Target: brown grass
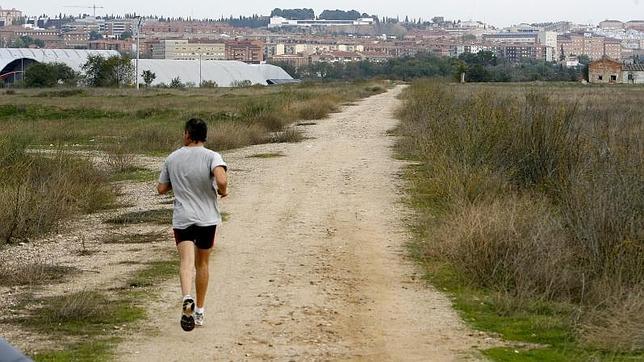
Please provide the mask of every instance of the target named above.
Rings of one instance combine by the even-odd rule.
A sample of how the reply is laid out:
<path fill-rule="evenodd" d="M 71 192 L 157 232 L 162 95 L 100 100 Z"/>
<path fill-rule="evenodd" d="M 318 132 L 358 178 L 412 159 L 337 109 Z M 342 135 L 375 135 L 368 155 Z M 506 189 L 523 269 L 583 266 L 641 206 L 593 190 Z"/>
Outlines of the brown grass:
<path fill-rule="evenodd" d="M 473 285 L 521 300 L 538 300 L 576 304 L 581 312 L 572 317 L 580 327 L 576 332 L 580 340 L 594 343 L 606 337 L 599 347 L 616 351 L 644 349 L 639 331 L 644 330 L 643 320 L 634 314 L 644 309 L 644 299 L 636 297 L 644 286 L 644 132 L 642 128 L 644 93 L 642 88 L 593 89 L 568 87 L 542 89 L 492 86 L 459 86 L 420 82 L 407 89 L 399 116 L 404 120 L 397 132 L 403 136 L 397 147 L 401 154 L 420 163 L 412 174 L 413 204 L 423 211 L 416 226 L 424 240 L 421 252 L 427 257 L 447 261 Z M 630 327 L 618 334 L 615 329 L 620 323 Z M 523 303 L 506 303 L 520 308 Z"/>
<path fill-rule="evenodd" d="M 35 285 L 49 284 L 63 281 L 71 274 L 78 271 L 72 267 L 48 264 L 49 263 L 35 262 L 37 263 L 21 264 L 16 267 L 10 267 L 4 264 L 0 267 L 0 286 L 12 286 Z"/>

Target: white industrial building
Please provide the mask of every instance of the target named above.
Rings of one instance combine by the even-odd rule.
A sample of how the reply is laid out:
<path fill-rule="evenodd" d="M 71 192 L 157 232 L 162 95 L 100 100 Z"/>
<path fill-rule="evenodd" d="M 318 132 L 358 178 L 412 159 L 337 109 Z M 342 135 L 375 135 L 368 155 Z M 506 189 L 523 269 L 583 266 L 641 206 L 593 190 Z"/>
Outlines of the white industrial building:
<path fill-rule="evenodd" d="M 291 27 L 302 27 L 325 26 L 350 26 L 373 25 L 375 21 L 373 18 L 361 18 L 354 20 L 327 20 L 323 19 L 297 20 L 293 20 L 280 17 L 271 17 L 268 28 Z"/>
<path fill-rule="evenodd" d="M 174 79 L 178 77 L 182 83 L 190 83 L 196 85 L 200 84 L 205 81 L 215 81 L 219 87 L 227 87 L 232 86 L 236 82 L 249 81 L 253 84 L 267 85 L 281 81 L 293 80 L 293 78 L 280 67 L 268 64 L 249 64 L 238 61 L 210 61 L 188 60 L 146 59 L 139 60 L 139 74 L 147 70 L 153 72 L 156 77 L 151 85 L 168 84 Z"/>
<path fill-rule="evenodd" d="M 239 61 L 189 60 L 147 59 L 139 59 L 139 78 L 142 83 L 141 73 L 147 70 L 156 74 L 152 85 L 168 84 L 177 77 L 183 83 L 198 85 L 205 81 L 216 82 L 217 86 L 228 87 L 240 82 L 248 81 L 252 84 L 258 84 L 265 85 L 293 81 L 293 78 L 280 67 L 267 64 L 247 64 Z M 64 63 L 77 72 L 82 72 L 82 67 L 90 55 L 99 55 L 104 57 L 121 56 L 117 51 L 109 50 L 82 50 L 60 49 L 4 49 L 0 50 L 0 81 L 11 82 L 21 79 L 25 69 L 35 63 Z M 137 60 L 132 60 L 134 66 Z"/>

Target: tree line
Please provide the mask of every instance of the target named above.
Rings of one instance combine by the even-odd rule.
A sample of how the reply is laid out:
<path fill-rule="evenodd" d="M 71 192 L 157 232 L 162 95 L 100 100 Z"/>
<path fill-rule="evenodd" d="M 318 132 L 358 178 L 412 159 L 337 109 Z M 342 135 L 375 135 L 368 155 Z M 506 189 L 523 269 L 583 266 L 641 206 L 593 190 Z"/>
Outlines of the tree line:
<path fill-rule="evenodd" d="M 576 81 L 587 77 L 587 65 L 583 64 L 578 67 L 568 68 L 562 65 L 539 60 L 524 60 L 518 63 L 514 63 L 500 57 L 489 51 L 482 51 L 476 54 L 463 53 L 458 58 L 437 56 L 430 53 L 419 53 L 414 56 L 390 59 L 384 62 L 367 61 L 326 63 L 322 62 L 313 63 L 297 68 L 290 64 L 276 62 L 272 64 L 280 66 L 295 78 L 310 80 L 346 80 L 380 78 L 403 80 L 410 80 L 420 78 L 437 77 L 448 78 L 459 81 L 463 72 L 467 82 L 509 82 L 532 81 Z"/>
<path fill-rule="evenodd" d="M 463 53 L 457 58 L 437 56 L 430 53 L 420 53 L 414 56 L 390 59 L 385 62 L 362 61 L 356 62 L 338 62 L 334 63 L 318 62 L 297 68 L 287 63 L 272 63 L 281 67 L 294 78 L 309 80 L 349 80 L 378 78 L 404 80 L 437 77 L 448 78 L 459 81 L 464 72 L 466 82 L 510 82 L 533 81 L 574 81 L 587 78 L 587 64 L 569 68 L 559 64 L 536 60 L 527 60 L 517 63 L 512 63 L 488 51 L 482 51 L 476 54 Z M 83 74 L 76 72 L 67 65 L 60 63 L 36 63 L 27 68 L 24 75 L 24 85 L 28 87 L 49 87 L 82 85 L 92 87 L 125 87 L 134 83 L 134 67 L 129 56 L 114 56 L 106 58 L 98 55 L 91 55 L 82 67 Z M 157 76 L 153 72 L 142 72 L 143 83 L 149 86 Z"/>

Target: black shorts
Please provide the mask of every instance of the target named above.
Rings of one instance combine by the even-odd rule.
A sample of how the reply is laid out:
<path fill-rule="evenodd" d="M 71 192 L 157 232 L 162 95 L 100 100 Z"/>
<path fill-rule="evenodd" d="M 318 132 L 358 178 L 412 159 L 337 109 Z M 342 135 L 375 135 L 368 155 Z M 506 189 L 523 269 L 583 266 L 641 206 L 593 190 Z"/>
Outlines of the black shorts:
<path fill-rule="evenodd" d="M 185 229 L 173 229 L 174 233 L 175 241 L 177 245 L 183 241 L 193 241 L 196 247 L 200 249 L 209 249 L 213 248 L 217 225 L 209 226 L 204 227 L 195 225 L 192 225 Z"/>

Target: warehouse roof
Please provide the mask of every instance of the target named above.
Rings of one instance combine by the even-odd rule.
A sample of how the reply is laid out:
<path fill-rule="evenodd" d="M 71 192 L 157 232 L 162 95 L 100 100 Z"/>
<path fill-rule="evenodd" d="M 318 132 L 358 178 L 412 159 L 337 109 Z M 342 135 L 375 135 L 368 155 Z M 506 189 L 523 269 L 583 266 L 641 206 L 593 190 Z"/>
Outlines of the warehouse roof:
<path fill-rule="evenodd" d="M 292 77 L 281 68 L 273 65 L 266 64 L 254 65 L 248 64 L 238 61 L 222 61 L 210 60 L 206 61 L 192 60 L 143 59 L 139 60 L 139 74 L 146 70 L 153 72 L 156 77 L 151 85 L 157 85 L 162 83 L 169 84 L 173 79 L 178 77 L 182 83 L 192 83 L 197 85 L 202 81 L 215 81 L 217 85 L 225 87 L 232 86 L 234 82 L 249 81 L 253 84 L 258 84 L 267 85 L 267 79 L 292 79 Z"/>
<path fill-rule="evenodd" d="M 99 55 L 108 57 L 120 54 L 116 51 L 110 50 L 86 50 L 64 49 L 42 49 L 20 48 L 0 48 L 0 74 L 3 74 L 6 66 L 15 61 L 20 61 L 21 59 L 30 60 L 42 63 L 49 63 L 58 62 L 66 64 L 76 71 L 80 71 L 82 65 L 86 62 L 88 55 Z"/>

